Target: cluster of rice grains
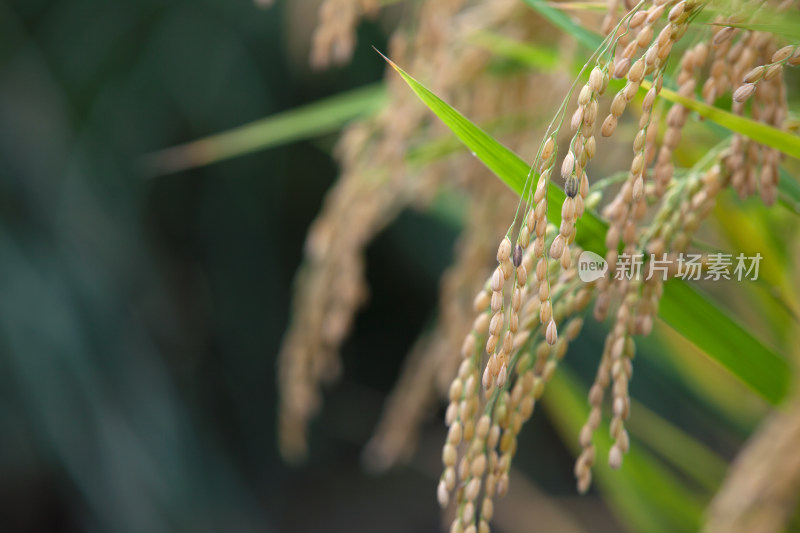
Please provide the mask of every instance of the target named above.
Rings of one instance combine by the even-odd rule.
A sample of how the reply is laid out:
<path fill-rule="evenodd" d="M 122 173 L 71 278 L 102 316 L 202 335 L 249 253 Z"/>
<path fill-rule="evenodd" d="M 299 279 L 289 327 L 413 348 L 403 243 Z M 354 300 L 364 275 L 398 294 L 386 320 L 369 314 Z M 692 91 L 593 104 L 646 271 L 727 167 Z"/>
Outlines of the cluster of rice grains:
<path fill-rule="evenodd" d="M 703 88 L 703 95 L 707 103 L 712 102 L 717 95 L 729 89 L 733 92 L 733 111 L 738 114 L 742 113 L 748 100 L 752 99 L 751 112 L 752 118 L 773 126 L 780 128 L 786 118 L 786 92 L 782 72 L 786 65 L 800 66 L 800 45 L 778 47 L 778 39 L 770 33 L 754 32 L 741 32 L 731 26 L 720 26 L 712 39 L 713 59 L 711 74 Z M 727 169 L 732 173 L 731 184 L 742 198 L 758 193 L 766 205 L 773 205 L 777 199 L 778 169 L 781 157 L 779 152 L 773 148 L 764 147 L 740 135 L 736 135 L 731 146 L 731 154 L 725 161 Z M 776 10 L 780 12 L 796 7 L 796 1 L 782 3 Z"/>
<path fill-rule="evenodd" d="M 497 249 L 497 266 L 473 302 L 477 316 L 462 346 L 462 363 L 450 387 L 446 421 L 449 429 L 442 454 L 443 471 L 436 491 L 443 508 L 456 501 L 451 532 L 489 532 L 494 497 L 508 491 L 509 467 L 521 426 L 531 416 L 535 404 L 582 325 L 581 311 L 595 298 L 594 317 L 601 322 L 611 313 L 612 323 L 589 396 L 590 414 L 578 437 L 582 451 L 574 467 L 580 493 L 589 489 L 595 453 L 591 435 L 600 427 L 605 390 L 611 387 L 611 448 L 607 457 L 611 468 L 620 468 L 631 443 L 624 424 L 631 412 L 628 390 L 635 350 L 634 336 L 650 334 L 665 279 L 679 272 L 678 254 L 688 249 L 695 230 L 710 213 L 720 190 L 728 184 L 743 195 L 759 191 L 766 205 L 775 202 L 780 153 L 738 135 L 676 178 L 672 159 L 690 112 L 676 104 L 666 113 L 666 130 L 659 136 L 657 114 L 665 104 L 656 100 L 665 82 L 677 84 L 679 95 L 694 99 L 699 76 L 708 75 L 701 93 L 710 104 L 726 92 L 733 92 L 733 112 L 743 114 L 747 98 L 755 98 L 749 110 L 753 119 L 781 128 L 787 113 L 782 68 L 800 63 L 800 46 L 781 46 L 773 34 L 738 30 L 724 23 L 743 20 L 741 15 L 721 20 L 712 32 L 703 29 L 687 47 L 676 46 L 704 5 L 700 0 L 658 0 L 631 6 L 623 17 L 616 21 L 617 1 L 603 23 L 609 35 L 584 69 L 591 68 L 587 82 L 578 92 L 576 109 L 569 123 L 573 134 L 559 167 L 566 194 L 560 211 L 560 228 L 548 223 L 548 190 L 556 167 L 559 134 L 569 96 L 565 100 L 546 134 L 528 180 L 538 174 L 536 186 L 526 186 L 524 216 L 517 217 Z M 611 99 L 609 112 L 599 128 L 603 137 L 614 135 L 620 118 L 642 88 L 644 94 L 636 111 L 639 126 L 633 138 L 633 157 L 626 180 L 601 212 L 610 225 L 606 237 L 608 274 L 589 285 L 578 281 L 574 265 L 581 250 L 575 243 L 576 223 L 585 209 L 590 186 L 585 168 L 596 152 L 595 128 L 601 99 L 614 77 L 625 82 Z M 620 257 L 646 257 L 638 276 L 619 271 Z M 674 73 L 666 69 L 674 47 L 681 54 Z M 788 9 L 792 3 L 783 2 L 776 10 Z"/>
<path fill-rule="evenodd" d="M 578 437 L 582 451 L 574 465 L 579 492 L 589 490 L 596 453 L 592 440 L 600 426 L 608 389 L 612 445 L 607 458 L 610 467 L 619 468 L 631 443 L 624 424 L 630 413 L 629 385 L 636 348 L 634 337 L 650 333 L 666 277 L 679 273 L 678 254 L 689 249 L 694 233 L 711 211 L 721 189 L 730 186 L 743 196 L 758 193 L 768 205 L 776 200 L 780 153 L 737 134 L 711 151 L 691 169 L 675 168 L 673 156 L 691 113 L 658 97 L 664 86 L 675 86 L 679 95 L 712 103 L 732 93 L 732 111 L 782 129 L 787 115 L 783 70 L 800 62 L 800 50 L 773 35 L 734 27 L 759 9 L 784 10 L 797 7 L 794 0 L 772 6 L 767 2 L 742 2 L 730 18 L 718 17 L 715 25 L 692 24 L 706 0 L 643 0 L 636 5 L 612 0 L 602 25 L 607 37 L 584 68 L 586 83 L 578 88 L 535 75 L 501 78 L 488 77 L 489 55 L 463 44 L 472 32 L 486 29 L 523 40 L 541 36 L 542 24 L 518 1 L 472 2 L 428 0 L 419 5 L 419 22 L 414 31 L 398 30 L 392 38 L 388 56 L 421 79 L 430 81 L 433 90 L 478 123 L 502 116 L 525 117 L 523 130 L 505 141 L 522 148 L 532 140 L 533 110 L 547 109 L 548 87 L 561 98 L 568 93 L 544 135 L 516 213 L 498 247 L 495 238 L 506 229 L 514 201 L 497 181 L 487 178 L 472 158 L 457 158 L 412 172 L 405 158 L 411 142 L 431 142 L 443 132 L 427 121 L 424 108 L 398 78 L 389 78 L 390 103 L 381 115 L 349 127 L 338 147 L 342 172 L 308 238 L 306 263 L 297 282 L 293 320 L 281 354 L 281 444 L 285 457 L 303 455 L 307 421 L 319 403 L 319 383 L 337 374 L 339 361 L 336 352 L 365 293 L 363 247 L 408 204 L 425 208 L 438 189 L 455 186 L 472 196 L 454 264 L 444 277 L 439 323 L 411 354 L 366 454 L 368 466 L 382 470 L 410 455 L 421 418 L 439 393 L 448 397 L 446 442 L 442 451 L 443 471 L 436 491 L 440 505 L 454 509 L 451 532 L 488 532 L 495 498 L 509 489 L 509 471 L 519 432 L 583 324 L 584 311 L 594 299 L 594 319 L 612 321 L 589 394 L 590 414 Z M 586 171 L 604 137 L 627 135 L 626 108 L 635 119 L 630 169 L 600 212 L 609 225 L 605 240 L 608 274 L 591 283 L 582 283 L 575 270 L 582 250 L 576 243 L 579 219 L 619 180 L 606 179 L 592 185 Z M 354 20 L 373 9 L 371 1 L 325 0 L 324 5 L 348 4 L 348 17 L 327 17 L 351 40 Z M 347 56 L 329 37 L 316 43 L 319 64 Z M 639 276 L 625 275 L 623 258 L 644 253 Z M 484 261 L 496 250 L 497 267 L 489 274 Z M 468 310 L 469 289 L 484 284 Z M 550 183 L 563 185 L 565 195 Z"/>
<path fill-rule="evenodd" d="M 546 234 L 563 235 L 545 221 L 531 216 L 523 224 L 517 244 L 513 247 L 508 237 L 501 242 L 497 253 L 499 264 L 486 286 L 475 298 L 474 306 L 478 314 L 462 346 L 462 361 L 449 390 L 450 402 L 446 412 L 446 421 L 449 427 L 442 457 L 444 468 L 437 491 L 440 504 L 447 507 L 454 492 L 458 508 L 452 527 L 454 531 L 488 531 L 495 494 L 502 496 L 508 489 L 511 460 L 516 450 L 516 440 L 523 423 L 529 419 L 546 383 L 553 375 L 569 344 L 578 334 L 582 326 L 582 318 L 575 316 L 590 303 L 591 293 L 578 279 L 571 261 L 562 261 L 569 266 L 563 269 L 560 261 L 547 261 L 543 252 Z M 521 247 L 526 235 L 535 234 L 538 226 L 542 228 L 531 246 Z M 562 256 L 581 252 L 575 245 L 571 250 L 565 245 Z M 481 374 L 484 352 L 491 354 Z M 564 334 L 559 336 L 556 329 L 564 323 Z M 556 241 L 557 237 L 549 240 L 550 247 Z"/>

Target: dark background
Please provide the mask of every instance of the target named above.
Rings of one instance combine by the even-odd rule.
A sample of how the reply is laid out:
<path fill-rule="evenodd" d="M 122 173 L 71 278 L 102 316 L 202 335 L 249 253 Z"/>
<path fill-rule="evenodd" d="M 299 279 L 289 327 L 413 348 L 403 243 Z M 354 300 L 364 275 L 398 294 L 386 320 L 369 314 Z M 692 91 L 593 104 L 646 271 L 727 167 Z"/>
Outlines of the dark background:
<path fill-rule="evenodd" d="M 371 50 L 360 47 L 351 66 L 312 74 L 304 62 L 316 7 L 304 13 L 312 20 L 291 22 L 283 3 L 262 11 L 246 0 L 117 2 L 72 0 L 0 2 L 0 428 L 0 531 L 237 531 L 400 530 L 411 525 L 434 531 L 439 522 L 431 477 L 409 469 L 373 480 L 361 472 L 358 455 L 376 420 L 405 352 L 433 310 L 439 274 L 447 263 L 456 230 L 410 213 L 377 241 L 369 253 L 373 303 L 344 350 L 347 371 L 314 427 L 310 462 L 293 470 L 282 464 L 275 446 L 275 359 L 287 323 L 293 274 L 300 262 L 305 233 L 337 171 L 329 152 L 336 137 L 314 139 L 177 174 L 148 179 L 141 171 L 142 154 L 226 129 L 382 78 L 384 64 Z M 402 269 L 389 281 L 371 273 L 403 258 L 394 244 L 422 225 L 430 230 L 431 245 L 443 251 L 424 272 Z M 368 22 L 359 30 L 362 41 L 384 47 L 386 30 Z M 405 525 L 387 518 L 385 508 L 393 501 L 401 507 Z M 387 321 L 387 301 L 404 301 Z"/>

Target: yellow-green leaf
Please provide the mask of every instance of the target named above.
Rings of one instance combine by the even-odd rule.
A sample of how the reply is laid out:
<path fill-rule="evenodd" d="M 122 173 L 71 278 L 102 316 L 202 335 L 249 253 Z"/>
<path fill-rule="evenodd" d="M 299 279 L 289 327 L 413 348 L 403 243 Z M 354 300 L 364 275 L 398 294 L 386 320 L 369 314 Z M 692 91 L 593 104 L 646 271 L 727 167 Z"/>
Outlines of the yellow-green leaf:
<path fill-rule="evenodd" d="M 668 89 L 664 88 L 660 91 L 660 96 L 674 103 L 678 103 L 688 109 L 696 112 L 701 116 L 718 124 L 733 132 L 739 133 L 761 144 L 775 148 L 788 155 L 800 159 L 800 137 L 746 117 L 740 116 L 694 99 L 688 98 Z M 644 81 L 641 86 L 646 89 L 650 86 L 650 82 Z"/>
<path fill-rule="evenodd" d="M 603 38 L 597 34 L 587 29 L 575 21 L 561 10 L 555 8 L 549 3 L 543 0 L 525 0 L 523 1 L 538 12 L 556 26 L 575 38 L 580 44 L 593 51 L 599 47 L 602 42 Z"/>
<path fill-rule="evenodd" d="M 205 165 L 286 143 L 335 131 L 351 120 L 378 110 L 385 103 L 386 93 L 384 83 L 376 83 L 268 117 L 219 133 L 149 154 L 143 160 L 145 171 L 148 176 L 162 175 Z"/>

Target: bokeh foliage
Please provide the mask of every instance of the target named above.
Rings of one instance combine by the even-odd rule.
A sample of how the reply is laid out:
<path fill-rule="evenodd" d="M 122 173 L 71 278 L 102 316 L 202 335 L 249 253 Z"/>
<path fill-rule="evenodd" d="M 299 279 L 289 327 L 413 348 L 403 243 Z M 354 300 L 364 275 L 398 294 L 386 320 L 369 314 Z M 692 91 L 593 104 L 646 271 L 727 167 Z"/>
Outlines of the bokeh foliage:
<path fill-rule="evenodd" d="M 405 213 L 367 251 L 371 301 L 344 350 L 345 378 L 328 394 L 321 420 L 313 427 L 310 463 L 292 470 L 275 453 L 275 355 L 286 326 L 292 276 L 300 261 L 305 233 L 337 171 L 331 152 L 335 138 L 326 132 L 237 158 L 168 175 L 152 176 L 143 155 L 309 104 L 381 80 L 384 66 L 368 44 L 383 48 L 387 36 L 378 24 L 363 24 L 359 49 L 349 67 L 313 74 L 305 67 L 307 36 L 284 2 L 262 12 L 247 1 L 199 0 L 104 2 L 97 0 L 37 0 L 0 3 L 0 217 L 0 467 L 3 473 L 0 527 L 3 531 L 270 531 L 435 530 L 440 525 L 433 492 L 442 427 L 434 412 L 413 465 L 378 479 L 363 474 L 358 457 L 412 340 L 435 319 L 437 279 L 450 260 L 459 221 L 451 212 Z M 538 411 L 521 444 L 519 468 L 571 512 L 585 512 L 583 523 L 642 530 L 646 524 L 691 529 L 724 473 L 722 469 L 768 409 L 764 401 L 666 327 L 640 349 L 632 394 L 640 403 L 631 426 L 636 451 L 622 473 L 601 472 L 599 493 L 573 502 L 570 447 L 584 415 L 582 400 L 603 334 L 600 328 L 587 332 L 568 356 L 571 374 L 555 383 L 545 411 Z M 785 308 L 797 309 L 796 241 L 770 238 L 797 229 L 796 212 L 768 210 L 727 196 L 716 217 L 720 247 L 761 250 L 773 265 L 769 285 L 714 296 L 760 339 L 790 358 L 796 320 Z M 441 158 L 459 150 L 445 137 Z M 650 508 L 675 522 L 654 522 Z"/>

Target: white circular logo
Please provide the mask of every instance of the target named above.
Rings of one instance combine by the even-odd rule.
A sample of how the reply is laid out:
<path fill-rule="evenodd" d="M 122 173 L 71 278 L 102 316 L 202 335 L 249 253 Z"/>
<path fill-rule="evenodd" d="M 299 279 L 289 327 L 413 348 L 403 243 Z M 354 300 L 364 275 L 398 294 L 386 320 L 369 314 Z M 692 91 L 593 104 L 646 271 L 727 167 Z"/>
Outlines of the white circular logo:
<path fill-rule="evenodd" d="M 578 262 L 578 276 L 582 281 L 587 283 L 592 282 L 604 276 L 608 270 L 608 264 L 602 256 L 590 251 L 585 251 L 580 254 Z"/>

